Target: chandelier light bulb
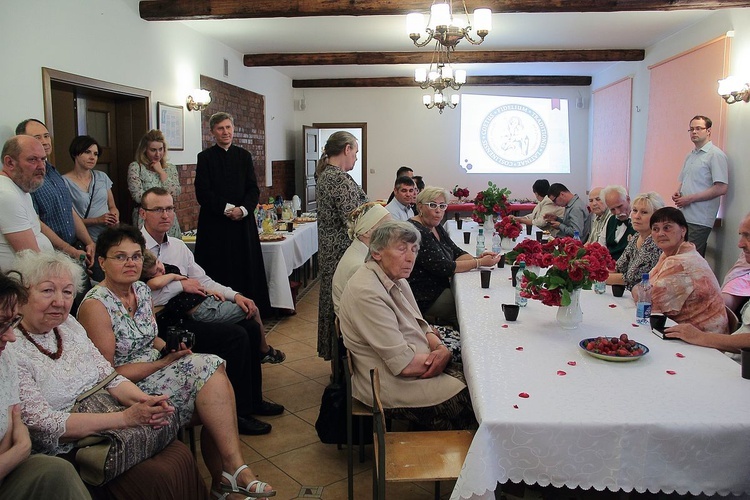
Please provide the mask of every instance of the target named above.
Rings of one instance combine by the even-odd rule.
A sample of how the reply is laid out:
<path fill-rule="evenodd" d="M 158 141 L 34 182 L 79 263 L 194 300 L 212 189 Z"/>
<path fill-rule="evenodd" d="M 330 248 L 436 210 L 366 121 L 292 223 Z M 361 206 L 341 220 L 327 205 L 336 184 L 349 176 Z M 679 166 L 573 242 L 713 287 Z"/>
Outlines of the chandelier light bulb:
<path fill-rule="evenodd" d="M 423 83 L 427 81 L 427 70 L 424 68 L 417 68 L 415 71 L 415 81 L 419 83 Z"/>
<path fill-rule="evenodd" d="M 433 82 L 439 79 L 440 75 L 437 71 L 430 71 L 429 74 L 429 80 Z"/>
<path fill-rule="evenodd" d="M 422 99 L 425 106 L 430 106 L 432 103 L 432 96 L 428 94 L 424 94 Z"/>
<path fill-rule="evenodd" d="M 455 83 L 462 85 L 466 83 L 467 75 L 466 71 L 460 69 L 455 71 Z"/>
<path fill-rule="evenodd" d="M 452 15 L 449 3 L 436 3 L 431 6 L 431 12 L 430 27 L 434 30 L 441 26 L 448 27 L 451 23 Z"/>
<path fill-rule="evenodd" d="M 434 104 L 439 104 L 443 102 L 444 98 L 443 94 L 439 92 L 437 92 L 434 94 L 433 101 L 436 103 Z"/>
<path fill-rule="evenodd" d="M 477 33 L 482 33 L 486 34 L 491 31 L 492 17 L 492 13 L 490 9 L 485 8 L 475 9 L 474 14 L 474 24 L 473 26 Z"/>
<path fill-rule="evenodd" d="M 453 78 L 453 71 L 451 67 L 449 66 L 444 66 L 441 70 L 441 75 L 444 80 L 452 80 Z"/>
<path fill-rule="evenodd" d="M 452 106 L 456 106 L 459 102 L 460 98 L 459 94 L 452 94 L 450 97 L 450 99 Z"/>
<path fill-rule="evenodd" d="M 411 36 L 421 34 L 424 30 L 426 25 L 425 20 L 424 14 L 420 13 L 409 13 L 406 19 L 407 35 Z"/>

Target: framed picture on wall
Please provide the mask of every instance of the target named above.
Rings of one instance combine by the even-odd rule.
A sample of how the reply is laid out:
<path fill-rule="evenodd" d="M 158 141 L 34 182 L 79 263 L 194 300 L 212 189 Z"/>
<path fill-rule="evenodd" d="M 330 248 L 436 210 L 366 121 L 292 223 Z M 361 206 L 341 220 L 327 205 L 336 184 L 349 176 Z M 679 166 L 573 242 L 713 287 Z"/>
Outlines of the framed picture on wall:
<path fill-rule="evenodd" d="M 161 102 L 157 102 L 157 128 L 163 132 L 169 150 L 184 150 L 184 122 L 183 107 L 170 105 Z"/>

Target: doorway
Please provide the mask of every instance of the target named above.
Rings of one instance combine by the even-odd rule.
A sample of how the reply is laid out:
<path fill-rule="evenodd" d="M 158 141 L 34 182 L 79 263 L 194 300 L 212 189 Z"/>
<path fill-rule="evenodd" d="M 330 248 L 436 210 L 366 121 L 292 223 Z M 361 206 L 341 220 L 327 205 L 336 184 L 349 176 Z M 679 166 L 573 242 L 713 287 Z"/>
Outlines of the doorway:
<path fill-rule="evenodd" d="M 298 170 L 298 180 L 303 188 L 296 191 L 304 193 L 303 205 L 306 211 L 311 212 L 317 210 L 317 203 L 315 191 L 316 184 L 315 173 L 317 162 L 322 153 L 322 149 L 330 135 L 337 131 L 342 130 L 352 133 L 357 139 L 359 144 L 359 158 L 353 169 L 349 173 L 366 193 L 367 189 L 367 123 L 313 123 L 312 126 L 303 125 L 303 147 L 304 151 L 303 168 Z"/>
<path fill-rule="evenodd" d="M 135 206 L 127 187 L 127 167 L 134 159 L 136 146 L 143 134 L 150 129 L 150 91 L 92 79 L 43 67 L 44 108 L 45 122 L 53 137 L 53 152 L 51 161 L 63 175 L 73 168 L 73 162 L 68 153 L 68 146 L 77 135 L 89 135 L 95 138 L 102 148 L 96 168 L 106 173 L 113 182 L 112 192 L 123 223 L 132 223 L 132 210 Z"/>

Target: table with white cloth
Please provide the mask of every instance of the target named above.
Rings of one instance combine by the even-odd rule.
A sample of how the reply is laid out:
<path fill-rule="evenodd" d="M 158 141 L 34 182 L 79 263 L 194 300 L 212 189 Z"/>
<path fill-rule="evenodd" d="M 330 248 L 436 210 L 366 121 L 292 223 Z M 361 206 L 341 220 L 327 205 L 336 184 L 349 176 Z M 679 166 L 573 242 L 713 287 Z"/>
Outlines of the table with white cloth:
<path fill-rule="evenodd" d="M 297 270 L 309 264 L 311 260 L 318 251 L 318 239 L 317 222 L 299 223 L 293 232 L 279 231 L 275 233 L 285 237 L 283 241 L 261 242 L 261 246 L 271 307 L 282 309 L 294 310 L 295 308 L 289 277 Z M 190 249 L 194 250 L 194 242 L 186 242 Z"/>
<path fill-rule="evenodd" d="M 292 232 L 279 231 L 275 234 L 284 235 L 286 239 L 282 241 L 260 242 L 262 250 L 271 306 L 275 308 L 294 310 L 295 309 L 289 278 L 295 270 L 300 268 L 313 258 L 318 250 L 318 239 L 317 222 L 300 223 Z"/>
<path fill-rule="evenodd" d="M 500 304 L 514 302 L 514 290 L 510 283 L 510 268 L 493 269 L 490 289 L 481 289 L 479 271 L 456 274 L 453 283 L 461 334 L 463 366 L 479 426 L 451 498 L 493 498 L 498 483 L 519 483 L 630 491 L 703 494 L 750 494 L 750 380 L 741 379 L 740 365 L 717 350 L 690 345 L 678 340 L 661 340 L 646 327 L 635 324 L 635 307 L 629 295 L 615 299 L 609 287 L 604 295 L 582 290 L 583 323 L 575 330 L 562 330 L 555 321 L 556 309 L 531 299 L 514 322 L 505 321 Z M 581 339 L 600 336 L 618 336 L 623 333 L 647 346 L 651 352 L 636 361 L 611 362 L 593 358 L 578 347 Z"/>

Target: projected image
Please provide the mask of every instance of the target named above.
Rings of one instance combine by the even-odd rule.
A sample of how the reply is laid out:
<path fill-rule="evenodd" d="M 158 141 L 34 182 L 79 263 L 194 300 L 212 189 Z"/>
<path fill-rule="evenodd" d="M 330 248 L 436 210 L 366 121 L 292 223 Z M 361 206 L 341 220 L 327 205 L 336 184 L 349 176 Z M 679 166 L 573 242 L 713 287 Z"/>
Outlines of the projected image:
<path fill-rule="evenodd" d="M 570 173 L 568 112 L 568 103 L 567 99 L 531 98 L 463 94 L 461 98 L 461 122 L 460 149 L 461 167 L 468 173 Z"/>

